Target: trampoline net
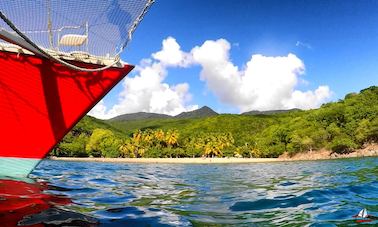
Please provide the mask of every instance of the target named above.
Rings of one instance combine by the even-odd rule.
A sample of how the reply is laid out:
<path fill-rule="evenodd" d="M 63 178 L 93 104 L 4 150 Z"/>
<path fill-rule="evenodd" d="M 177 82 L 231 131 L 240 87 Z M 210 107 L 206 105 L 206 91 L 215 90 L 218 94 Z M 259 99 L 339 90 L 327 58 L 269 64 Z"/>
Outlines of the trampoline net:
<path fill-rule="evenodd" d="M 46 0 L 2 0 L 0 3 L 0 11 L 21 31 L 36 44 L 43 48 L 67 53 L 76 52 L 85 52 L 92 55 L 113 58 L 121 53 L 131 38 L 131 34 L 142 19 L 145 13 L 153 2 L 153 0 Z M 2 20 L 0 20 L 0 28 L 4 29 L 10 32 L 15 32 Z"/>

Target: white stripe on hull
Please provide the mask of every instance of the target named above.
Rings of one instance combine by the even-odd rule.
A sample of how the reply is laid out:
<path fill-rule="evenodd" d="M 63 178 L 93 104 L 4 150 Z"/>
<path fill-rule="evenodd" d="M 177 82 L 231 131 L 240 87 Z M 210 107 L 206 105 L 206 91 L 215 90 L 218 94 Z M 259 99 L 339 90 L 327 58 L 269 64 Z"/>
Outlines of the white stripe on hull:
<path fill-rule="evenodd" d="M 38 164 L 41 160 L 42 159 L 24 158 L 16 158 L 4 157 L 0 157 L 0 176 L 15 177 L 27 177 L 31 172 Z"/>

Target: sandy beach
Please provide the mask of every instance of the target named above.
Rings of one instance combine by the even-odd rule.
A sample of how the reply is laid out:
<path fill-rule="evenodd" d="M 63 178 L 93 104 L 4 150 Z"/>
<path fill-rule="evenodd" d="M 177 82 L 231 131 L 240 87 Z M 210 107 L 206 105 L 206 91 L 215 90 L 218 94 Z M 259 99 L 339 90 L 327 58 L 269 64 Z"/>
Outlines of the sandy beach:
<path fill-rule="evenodd" d="M 182 164 L 211 164 L 232 163 L 249 163 L 272 162 L 276 162 L 283 161 L 282 159 L 274 158 L 87 158 L 65 157 L 48 157 L 52 160 L 73 161 L 79 161 L 102 162 L 126 163 L 151 163 Z"/>
<path fill-rule="evenodd" d="M 257 163 L 276 162 L 299 161 L 324 160 L 346 158 L 367 157 L 374 156 L 378 156 L 378 144 L 371 144 L 362 149 L 357 150 L 348 154 L 336 154 L 331 152 L 327 150 L 311 151 L 299 153 L 291 157 L 287 154 L 283 154 L 278 158 L 236 158 L 232 157 L 228 158 L 92 158 L 88 157 L 84 158 L 70 157 L 48 157 L 52 160 L 73 161 L 94 162 L 102 162 L 125 163 L 149 163 L 192 164 L 215 164 L 238 163 Z"/>

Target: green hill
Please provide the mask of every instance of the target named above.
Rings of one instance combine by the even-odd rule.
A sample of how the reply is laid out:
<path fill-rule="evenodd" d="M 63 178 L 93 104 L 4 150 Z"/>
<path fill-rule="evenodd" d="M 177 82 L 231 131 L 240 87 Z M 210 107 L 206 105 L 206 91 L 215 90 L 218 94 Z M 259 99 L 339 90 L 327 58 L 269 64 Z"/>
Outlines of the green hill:
<path fill-rule="evenodd" d="M 378 142 L 378 86 L 373 86 L 356 93 L 347 94 L 343 100 L 322 105 L 319 109 L 304 111 L 288 111 L 266 115 L 260 115 L 213 114 L 209 111 L 204 111 L 214 115 L 209 117 L 189 114 L 184 118 L 143 119 L 133 120 L 114 120 L 103 121 L 88 116 L 78 123 L 74 128 L 55 149 L 52 154 L 62 156 L 80 156 L 131 157 L 189 157 L 205 155 L 210 156 L 276 157 L 286 151 L 293 153 L 324 148 L 331 149 L 335 152 L 344 153 L 360 147 L 365 143 Z"/>
<path fill-rule="evenodd" d="M 261 111 L 255 110 L 242 113 L 242 115 L 269 115 L 281 113 L 292 112 L 297 111 L 301 111 L 300 109 L 294 108 L 295 109 L 281 110 L 275 110 Z"/>

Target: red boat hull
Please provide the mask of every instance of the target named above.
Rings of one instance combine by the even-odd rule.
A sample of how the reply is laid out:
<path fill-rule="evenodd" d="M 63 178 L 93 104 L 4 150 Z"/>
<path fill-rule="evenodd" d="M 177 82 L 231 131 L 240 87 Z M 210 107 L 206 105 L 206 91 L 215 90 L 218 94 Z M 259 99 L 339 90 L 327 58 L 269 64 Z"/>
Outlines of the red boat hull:
<path fill-rule="evenodd" d="M 7 179 L 0 179 L 0 218 L 2 227 L 10 227 L 19 226 L 18 223 L 25 218 L 27 221 L 27 216 L 34 215 L 54 207 L 57 205 L 60 206 L 71 204 L 72 202 L 69 198 L 47 194 L 43 191 L 48 190 L 47 184 L 42 183 L 18 181 Z M 36 224 L 34 225 L 26 225 L 35 227 L 46 226 L 42 224 Z"/>
<path fill-rule="evenodd" d="M 23 158 L 42 159 L 64 136 L 104 95 L 134 68 L 130 65 L 126 65 L 122 68 L 113 67 L 104 71 L 91 73 L 76 71 L 46 59 L 35 56 L 5 52 L 0 52 L 0 126 L 0 158 Z M 80 66 L 91 67 L 99 67 L 95 65 L 80 63 Z"/>

